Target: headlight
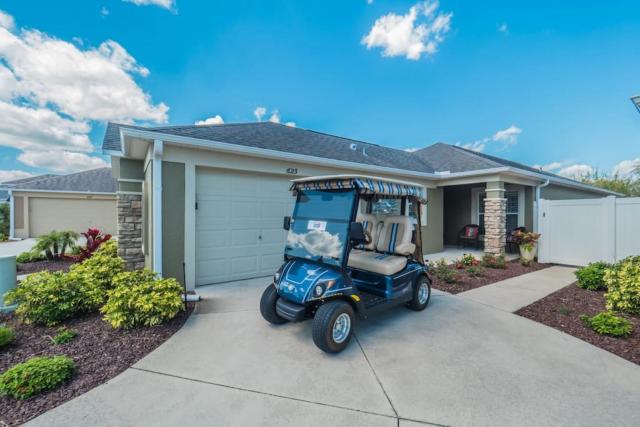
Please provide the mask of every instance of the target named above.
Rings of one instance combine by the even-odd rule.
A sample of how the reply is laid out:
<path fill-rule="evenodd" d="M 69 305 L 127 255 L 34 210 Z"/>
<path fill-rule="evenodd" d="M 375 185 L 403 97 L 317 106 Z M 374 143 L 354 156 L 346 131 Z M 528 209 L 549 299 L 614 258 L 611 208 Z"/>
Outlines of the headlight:
<path fill-rule="evenodd" d="M 325 290 L 323 285 L 319 284 L 315 286 L 314 291 L 314 295 L 315 297 L 319 297 L 323 295 L 324 291 Z"/>

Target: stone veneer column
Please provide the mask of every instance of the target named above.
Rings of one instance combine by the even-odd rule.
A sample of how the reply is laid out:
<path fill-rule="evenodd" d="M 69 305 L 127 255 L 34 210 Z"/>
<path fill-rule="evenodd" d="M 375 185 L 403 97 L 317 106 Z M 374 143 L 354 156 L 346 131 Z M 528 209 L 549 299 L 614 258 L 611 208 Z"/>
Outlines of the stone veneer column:
<path fill-rule="evenodd" d="M 495 254 L 501 254 L 505 252 L 506 226 L 506 198 L 504 198 L 504 182 L 487 182 L 486 197 L 484 203 L 484 218 L 485 236 L 484 238 L 485 252 Z"/>
<path fill-rule="evenodd" d="M 142 212 L 142 194 L 117 193 L 118 223 L 117 227 L 118 239 L 118 254 L 124 261 L 126 270 L 133 270 L 145 268 L 145 260 L 142 245 L 142 229 L 143 225 Z"/>

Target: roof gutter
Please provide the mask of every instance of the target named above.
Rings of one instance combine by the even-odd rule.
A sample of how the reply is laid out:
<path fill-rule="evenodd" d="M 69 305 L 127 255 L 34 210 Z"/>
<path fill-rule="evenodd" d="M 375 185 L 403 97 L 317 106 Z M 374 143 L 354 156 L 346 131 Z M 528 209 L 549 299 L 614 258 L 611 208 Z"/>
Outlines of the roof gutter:
<path fill-rule="evenodd" d="M 56 193 L 80 195 L 95 195 L 116 196 L 116 192 L 102 192 L 80 191 L 56 190 L 29 189 L 27 188 L 14 188 L 11 190 L 9 190 L 10 194 L 13 192 L 18 192 L 41 193 Z"/>
<path fill-rule="evenodd" d="M 555 184 L 569 187 L 578 188 L 610 195 L 623 196 L 619 193 L 591 186 L 559 177 L 554 177 L 509 166 L 500 167 L 470 171 L 442 174 L 421 172 L 395 168 L 371 165 L 347 161 L 328 159 L 307 155 L 297 154 L 268 149 L 244 146 L 222 142 L 168 134 L 160 132 L 120 127 L 122 152 L 118 152 L 117 157 L 125 157 L 127 152 L 124 142 L 124 136 L 151 140 L 162 139 L 165 144 L 172 145 L 186 146 L 208 150 L 215 150 L 235 154 L 246 154 L 280 160 L 288 160 L 308 164 L 338 167 L 377 173 L 384 173 L 401 176 L 439 181 L 443 181 L 454 178 L 471 177 L 499 173 L 511 173 L 536 179 L 542 183 L 548 180 Z M 110 154 L 111 150 L 104 150 L 105 154 Z"/>

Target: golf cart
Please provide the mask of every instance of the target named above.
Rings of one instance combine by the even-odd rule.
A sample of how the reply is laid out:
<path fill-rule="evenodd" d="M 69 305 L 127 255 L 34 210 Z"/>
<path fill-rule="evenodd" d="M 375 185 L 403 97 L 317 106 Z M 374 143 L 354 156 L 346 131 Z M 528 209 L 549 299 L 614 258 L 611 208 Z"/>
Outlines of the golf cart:
<path fill-rule="evenodd" d="M 426 190 L 422 185 L 387 179 L 360 176 L 338 175 L 294 180 L 291 189 L 297 198 L 292 217 L 284 217 L 284 227 L 288 232 L 283 264 L 275 274 L 272 283 L 265 289 L 260 302 L 261 315 L 270 323 L 277 324 L 313 319 L 313 341 L 324 352 L 335 353 L 342 351 L 350 342 L 356 313 L 362 320 L 376 312 L 401 304 L 418 311 L 427 307 L 431 292 L 431 280 L 422 256 L 421 241 L 421 207 L 426 201 Z"/>

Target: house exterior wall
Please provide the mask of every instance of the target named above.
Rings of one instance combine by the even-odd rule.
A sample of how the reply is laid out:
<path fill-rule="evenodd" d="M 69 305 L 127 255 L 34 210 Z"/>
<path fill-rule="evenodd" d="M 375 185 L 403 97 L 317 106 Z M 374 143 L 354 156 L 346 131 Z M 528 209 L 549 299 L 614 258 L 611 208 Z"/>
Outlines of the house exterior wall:
<path fill-rule="evenodd" d="M 426 225 L 423 224 L 422 231 L 422 245 L 424 254 L 439 252 L 443 250 L 443 206 L 444 196 L 443 189 L 439 188 L 427 189 L 428 194 L 427 213 L 427 218 Z"/>
<path fill-rule="evenodd" d="M 524 225 L 528 231 L 533 231 L 534 204 L 535 190 L 533 187 L 527 186 L 524 189 Z"/>
<path fill-rule="evenodd" d="M 581 199 L 598 198 L 607 197 L 607 194 L 605 194 L 584 190 L 571 188 L 551 184 L 540 189 L 540 196 L 542 199 L 553 200 L 566 200 Z"/>
<path fill-rule="evenodd" d="M 460 229 L 466 225 L 475 222 L 470 219 L 473 215 L 472 208 L 472 197 L 471 186 L 459 186 L 454 187 L 444 187 L 444 194 L 443 212 L 444 218 L 444 244 L 449 245 L 453 245 L 457 244 L 457 235 Z"/>
<path fill-rule="evenodd" d="M 162 265 L 163 277 L 172 277 L 183 283 L 183 269 L 185 240 L 185 163 L 180 163 L 163 161 L 162 166 L 162 182 L 163 186 L 162 191 L 162 209 L 163 213 L 162 220 Z"/>
<path fill-rule="evenodd" d="M 116 210 L 116 194 L 82 194 L 58 192 L 35 192 L 13 190 L 14 214 L 14 238 L 25 238 L 34 237 L 54 230 L 69 229 L 77 232 L 84 231 L 90 226 L 96 226 L 105 232 L 115 234 L 117 229 Z"/>

